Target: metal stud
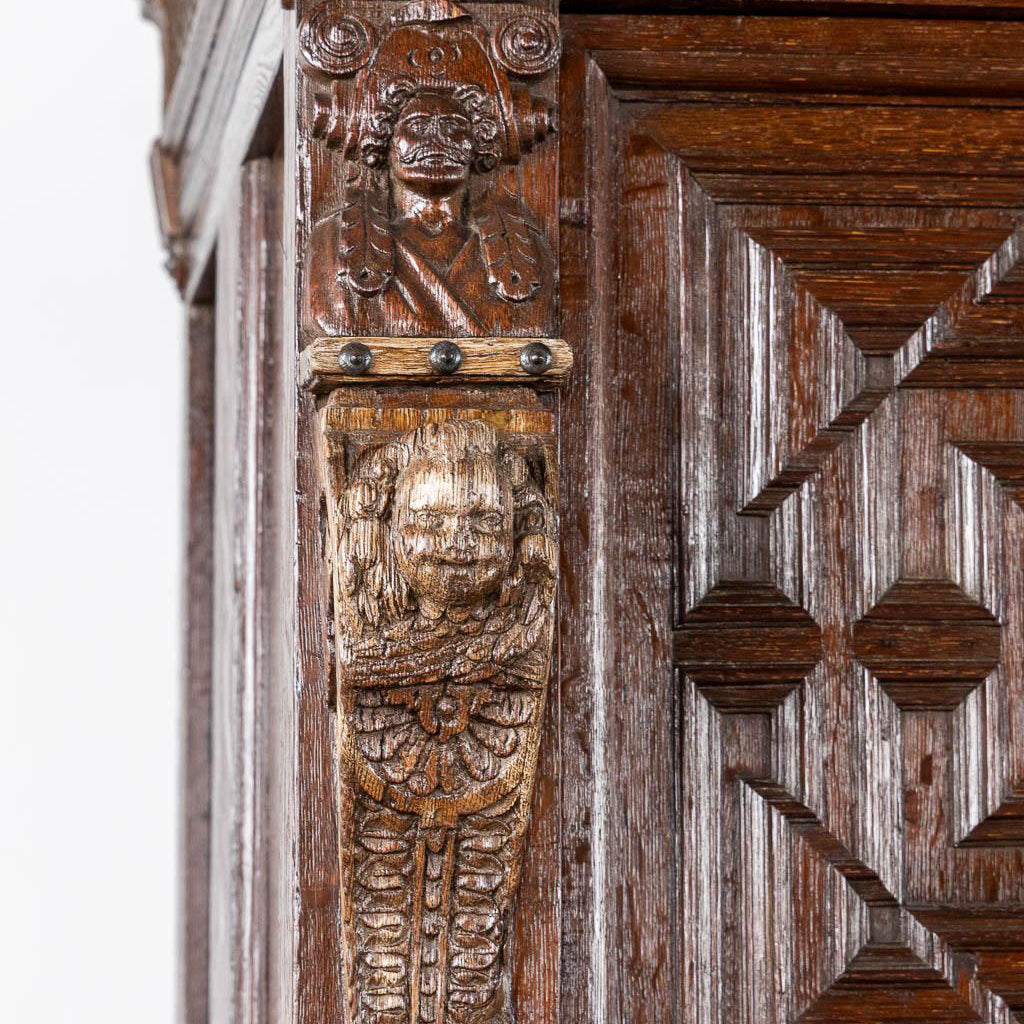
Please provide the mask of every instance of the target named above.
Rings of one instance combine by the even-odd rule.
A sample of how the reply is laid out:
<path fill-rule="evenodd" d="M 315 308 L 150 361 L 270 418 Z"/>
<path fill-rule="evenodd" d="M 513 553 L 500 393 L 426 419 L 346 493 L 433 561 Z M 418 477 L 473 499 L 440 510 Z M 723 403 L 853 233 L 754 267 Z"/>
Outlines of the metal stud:
<path fill-rule="evenodd" d="M 439 341 L 431 349 L 429 355 L 429 362 L 434 371 L 443 375 L 452 375 L 461 367 L 463 360 L 463 353 L 458 345 L 450 341 Z"/>
<path fill-rule="evenodd" d="M 532 342 L 522 349 L 520 357 L 520 365 L 527 374 L 534 375 L 542 375 L 553 366 L 553 354 L 548 346 L 540 342 Z"/>
<path fill-rule="evenodd" d="M 373 362 L 373 356 L 369 347 L 360 342 L 351 342 L 343 346 L 339 354 L 339 364 L 343 372 L 352 376 L 362 376 L 367 374 Z"/>

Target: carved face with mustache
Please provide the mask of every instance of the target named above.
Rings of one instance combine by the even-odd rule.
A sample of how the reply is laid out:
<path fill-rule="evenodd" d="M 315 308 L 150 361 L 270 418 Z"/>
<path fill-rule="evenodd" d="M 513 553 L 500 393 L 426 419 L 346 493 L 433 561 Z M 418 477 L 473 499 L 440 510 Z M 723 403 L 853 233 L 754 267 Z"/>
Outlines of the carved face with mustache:
<path fill-rule="evenodd" d="M 390 149 L 390 166 L 393 177 L 422 195 L 448 195 L 468 181 L 474 155 L 471 121 L 457 99 L 443 93 L 422 92 L 411 100 L 402 111 L 396 122 Z"/>
<path fill-rule="evenodd" d="M 472 605 L 498 588 L 509 571 L 513 555 L 513 505 L 511 493 L 494 458 L 476 456 L 454 462 L 424 461 L 410 465 L 401 476 L 395 493 L 394 518 L 395 553 L 400 571 L 410 584 L 423 610 Z"/>

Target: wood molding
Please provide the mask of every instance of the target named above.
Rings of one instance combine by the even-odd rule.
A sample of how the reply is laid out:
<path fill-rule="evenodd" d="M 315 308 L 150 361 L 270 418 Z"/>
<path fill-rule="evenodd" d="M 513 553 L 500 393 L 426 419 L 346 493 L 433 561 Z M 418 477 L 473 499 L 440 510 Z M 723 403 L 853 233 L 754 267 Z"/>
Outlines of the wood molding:
<path fill-rule="evenodd" d="M 154 148 L 153 175 L 160 220 L 168 253 L 168 267 L 187 300 L 193 301 L 209 269 L 219 226 L 232 200 L 239 168 L 250 152 L 272 97 L 282 64 L 286 34 L 286 18 L 279 0 L 243 0 L 237 4 L 219 0 L 202 0 L 190 16 L 173 82 L 169 86 L 162 133 Z"/>
<path fill-rule="evenodd" d="M 500 338 L 459 339 L 457 343 L 461 359 L 460 365 L 449 375 L 440 374 L 431 364 L 431 354 L 439 344 L 452 344 L 443 338 L 321 338 L 302 351 L 299 380 L 301 386 L 320 393 L 340 384 L 350 384 L 360 379 L 381 383 L 457 382 L 465 378 L 475 384 L 486 383 L 531 384 L 538 387 L 551 388 L 564 384 L 572 368 L 572 351 L 562 339 Z M 342 364 L 345 351 L 351 345 L 365 346 L 370 356 L 370 366 L 358 373 L 347 372 Z M 535 350 L 542 357 L 534 369 L 527 369 L 528 358 Z"/>

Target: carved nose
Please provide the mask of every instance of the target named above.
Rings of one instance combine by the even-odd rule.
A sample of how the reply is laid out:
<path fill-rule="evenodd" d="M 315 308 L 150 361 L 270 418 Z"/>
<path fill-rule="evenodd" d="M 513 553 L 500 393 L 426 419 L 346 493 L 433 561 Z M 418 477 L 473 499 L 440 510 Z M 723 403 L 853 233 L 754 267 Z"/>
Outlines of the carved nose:
<path fill-rule="evenodd" d="M 449 525 L 445 535 L 444 542 L 446 550 L 453 556 L 471 556 L 476 547 L 476 539 L 472 531 L 465 524 L 454 522 Z"/>

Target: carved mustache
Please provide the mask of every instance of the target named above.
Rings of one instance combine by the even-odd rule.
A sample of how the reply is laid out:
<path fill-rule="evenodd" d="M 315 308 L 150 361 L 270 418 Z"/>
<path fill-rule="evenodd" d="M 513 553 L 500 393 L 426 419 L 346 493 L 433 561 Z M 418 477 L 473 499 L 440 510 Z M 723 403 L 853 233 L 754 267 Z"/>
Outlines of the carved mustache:
<path fill-rule="evenodd" d="M 461 166 L 469 163 L 469 154 L 457 147 L 440 142 L 427 142 L 416 146 L 406 153 L 400 155 L 400 162 L 404 165 L 413 164 L 427 159 L 434 160 L 443 158 L 452 163 Z"/>

